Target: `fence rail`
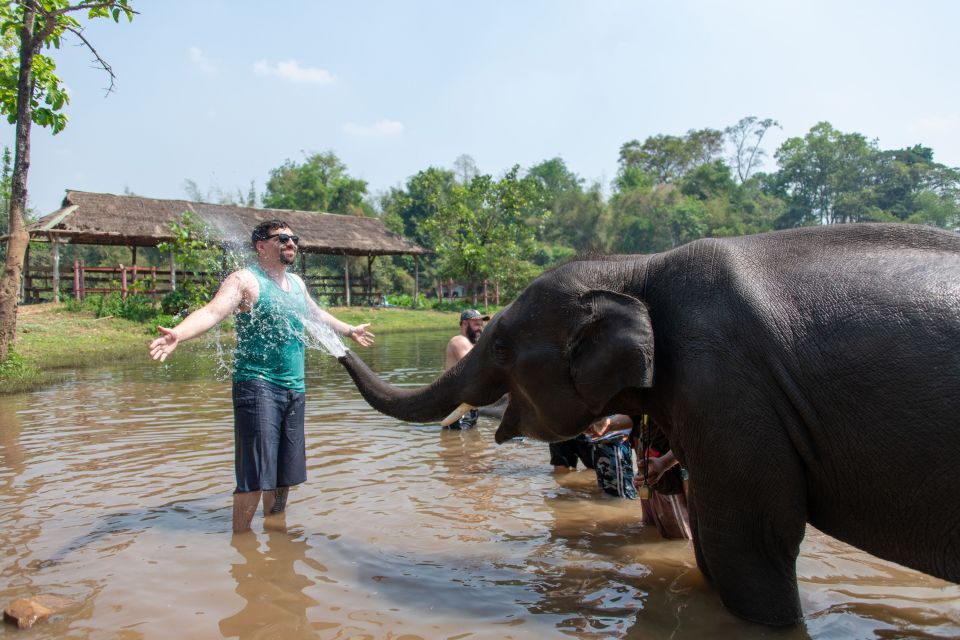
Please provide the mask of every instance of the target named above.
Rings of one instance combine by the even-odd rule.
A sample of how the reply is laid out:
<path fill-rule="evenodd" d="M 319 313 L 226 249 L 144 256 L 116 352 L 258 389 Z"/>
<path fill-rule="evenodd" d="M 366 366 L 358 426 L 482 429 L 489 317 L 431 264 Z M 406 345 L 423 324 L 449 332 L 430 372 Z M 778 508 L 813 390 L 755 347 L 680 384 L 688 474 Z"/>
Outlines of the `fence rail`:
<path fill-rule="evenodd" d="M 106 267 L 87 266 L 76 260 L 71 269 L 66 271 L 61 268 L 56 275 L 52 266 L 32 266 L 24 272 L 23 285 L 23 302 L 28 303 L 53 301 L 58 290 L 60 297 L 68 296 L 81 301 L 89 294 L 102 294 L 119 293 L 125 301 L 128 295 L 144 295 L 159 299 L 185 282 L 213 276 L 217 278 L 223 277 L 221 273 L 197 272 L 177 270 L 173 273 L 169 268 L 119 265 Z M 313 298 L 321 298 L 332 307 L 347 303 L 343 277 L 336 276 L 307 275 L 302 278 Z M 350 283 L 350 303 L 357 305 L 378 305 L 384 300 L 382 291 L 375 289 L 362 277 Z"/>

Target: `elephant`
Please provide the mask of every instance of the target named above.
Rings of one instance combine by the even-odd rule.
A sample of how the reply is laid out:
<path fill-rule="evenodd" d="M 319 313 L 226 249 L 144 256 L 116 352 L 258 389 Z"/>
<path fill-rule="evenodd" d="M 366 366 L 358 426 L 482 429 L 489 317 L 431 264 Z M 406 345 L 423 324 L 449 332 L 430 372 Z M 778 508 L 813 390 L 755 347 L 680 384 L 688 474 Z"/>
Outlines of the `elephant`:
<path fill-rule="evenodd" d="M 375 409 L 406 422 L 432 422 L 461 405 L 483 406 L 509 392 L 509 402 L 495 436 L 498 444 L 521 434 L 552 442 L 575 437 L 594 419 L 611 413 L 648 414 L 666 433 L 677 456 L 689 473 L 689 508 L 696 564 L 731 612 L 750 621 L 785 627 L 802 621 L 795 566 L 806 524 L 877 556 L 952 582 L 960 582 L 960 234 L 907 224 L 852 224 L 802 228 L 731 238 L 698 240 L 659 254 L 579 257 L 536 278 L 515 300 L 496 314 L 469 355 L 426 387 L 410 390 L 385 385 L 352 351 L 340 359 L 363 396 Z"/>

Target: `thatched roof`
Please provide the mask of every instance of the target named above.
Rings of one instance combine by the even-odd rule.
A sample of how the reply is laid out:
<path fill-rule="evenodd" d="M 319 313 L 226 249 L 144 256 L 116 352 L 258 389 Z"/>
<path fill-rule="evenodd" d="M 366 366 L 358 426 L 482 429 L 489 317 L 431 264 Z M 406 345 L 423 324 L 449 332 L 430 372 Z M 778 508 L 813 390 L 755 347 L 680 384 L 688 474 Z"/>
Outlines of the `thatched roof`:
<path fill-rule="evenodd" d="M 378 218 L 200 203 L 181 200 L 166 200 L 77 191 L 68 191 L 59 210 L 47 215 L 27 227 L 32 238 L 43 240 L 55 235 L 66 241 L 77 244 L 153 246 L 172 239 L 171 224 L 187 211 L 194 213 L 213 227 L 226 244 L 249 244 L 251 231 L 261 221 L 276 218 L 286 221 L 300 238 L 300 247 L 303 252 L 354 255 L 369 255 L 425 254 L 427 250 L 399 235 L 387 230 Z"/>

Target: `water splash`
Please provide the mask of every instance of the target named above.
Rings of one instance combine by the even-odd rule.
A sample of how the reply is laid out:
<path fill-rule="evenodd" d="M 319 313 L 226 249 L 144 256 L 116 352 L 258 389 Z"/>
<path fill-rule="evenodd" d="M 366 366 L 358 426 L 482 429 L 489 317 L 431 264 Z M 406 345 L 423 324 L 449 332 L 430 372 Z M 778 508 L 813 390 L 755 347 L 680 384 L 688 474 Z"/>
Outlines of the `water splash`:
<path fill-rule="evenodd" d="M 324 322 L 311 318 L 302 318 L 304 328 L 303 337 L 303 342 L 307 348 L 318 349 L 323 351 L 337 358 L 344 356 L 347 350 L 339 336 L 331 326 Z"/>

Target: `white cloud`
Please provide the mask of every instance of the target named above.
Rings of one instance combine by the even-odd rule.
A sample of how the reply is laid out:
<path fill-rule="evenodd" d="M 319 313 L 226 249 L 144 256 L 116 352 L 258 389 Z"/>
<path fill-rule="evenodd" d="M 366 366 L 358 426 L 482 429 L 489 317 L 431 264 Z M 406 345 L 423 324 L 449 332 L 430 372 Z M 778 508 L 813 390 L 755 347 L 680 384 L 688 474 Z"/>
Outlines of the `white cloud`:
<path fill-rule="evenodd" d="M 189 52 L 190 60 L 197 69 L 205 73 L 214 73 L 218 71 L 218 64 L 206 56 L 200 48 L 196 47 L 190 47 Z"/>
<path fill-rule="evenodd" d="M 343 130 L 346 134 L 359 137 L 390 136 L 395 136 L 401 134 L 404 130 L 404 126 L 401 122 L 385 119 L 370 125 L 363 125 L 350 122 L 343 125 Z"/>
<path fill-rule="evenodd" d="M 328 84 L 334 81 L 335 77 L 326 70 L 314 67 L 301 67 L 298 61 L 292 59 L 279 62 L 273 65 L 263 60 L 257 61 L 253 68 L 256 75 L 274 75 L 295 83 L 314 84 Z"/>

